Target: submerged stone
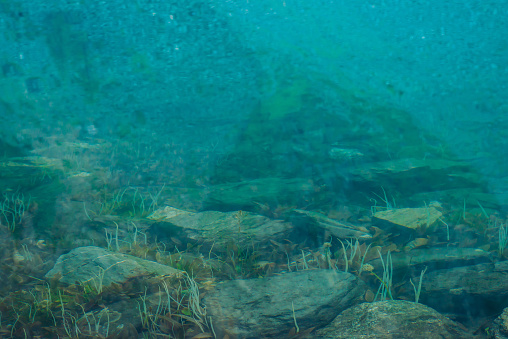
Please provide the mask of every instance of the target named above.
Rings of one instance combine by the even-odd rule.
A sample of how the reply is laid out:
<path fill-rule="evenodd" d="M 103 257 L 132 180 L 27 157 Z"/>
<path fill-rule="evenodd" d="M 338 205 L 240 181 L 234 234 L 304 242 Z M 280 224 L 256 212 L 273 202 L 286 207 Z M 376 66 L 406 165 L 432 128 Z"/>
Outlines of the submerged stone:
<path fill-rule="evenodd" d="M 83 283 L 88 283 L 94 286 L 100 286 L 105 287 L 113 283 L 121 284 L 131 278 L 150 275 L 163 276 L 179 275 L 183 272 L 174 268 L 151 261 L 142 259 L 129 255 L 113 252 L 99 247 L 91 246 L 77 248 L 59 257 L 54 266 L 45 276 L 50 279 L 59 276 L 58 281 L 66 284 Z"/>
<path fill-rule="evenodd" d="M 286 179 L 280 178 L 263 178 L 258 179 L 212 186 L 208 191 L 207 195 L 203 203 L 205 208 L 210 209 L 223 210 L 246 209 L 258 207 L 259 204 L 273 204 L 278 205 L 282 204 L 291 205 L 297 205 L 304 197 L 314 194 L 313 182 L 307 179 L 299 178 Z"/>
<path fill-rule="evenodd" d="M 365 230 L 351 224 L 332 219 L 318 212 L 301 210 L 299 209 L 293 209 L 288 214 L 289 218 L 293 224 L 303 227 L 309 227 L 309 226 L 318 228 L 328 232 L 333 236 L 344 239 L 350 238 L 369 239 L 373 237 Z"/>
<path fill-rule="evenodd" d="M 391 257 L 394 271 L 397 272 L 415 270 L 419 271 L 428 266 L 429 272 L 433 270 L 450 268 L 464 266 L 473 265 L 487 262 L 491 260 L 491 254 L 481 249 L 473 248 L 464 248 L 441 247 L 437 248 L 419 248 L 406 252 L 391 253 Z M 377 270 L 382 270 L 382 266 L 380 258 L 368 262 Z"/>
<path fill-rule="evenodd" d="M 427 272 L 423 278 L 420 301 L 432 307 L 441 312 L 452 313 L 468 317 L 487 316 L 500 312 L 506 307 L 508 300 L 508 261 L 503 261 L 494 263 L 484 263 L 475 265 L 438 270 Z M 406 283 L 405 290 L 410 291 L 414 290 L 409 283 Z M 419 283 L 419 277 L 414 277 L 413 282 L 415 285 Z"/>
<path fill-rule="evenodd" d="M 250 212 L 240 211 L 229 212 L 209 211 L 194 213 L 175 212 L 174 210 L 170 210 L 166 216 L 156 223 L 151 226 L 151 232 L 156 235 L 161 239 L 172 237 L 177 237 L 184 242 L 196 241 L 208 248 L 213 246 L 214 250 L 225 250 L 228 244 L 233 243 L 238 246 L 243 247 L 266 244 L 271 240 L 285 239 L 289 235 L 293 227 L 290 223 L 284 222 L 280 220 L 273 220 L 264 216 Z"/>
<path fill-rule="evenodd" d="M 365 303 L 354 306 L 344 311 L 334 319 L 332 323 L 316 332 L 316 337 L 325 339 L 354 338 L 420 338 L 424 339 L 461 338 L 474 338 L 464 327 L 423 304 L 399 300 L 390 300 L 371 303 Z"/>
<path fill-rule="evenodd" d="M 443 214 L 435 208 L 436 207 L 432 207 L 392 209 L 377 212 L 373 215 L 374 219 L 380 222 L 388 223 L 391 226 L 402 227 L 407 229 L 418 230 L 424 229 L 434 224 Z"/>
<path fill-rule="evenodd" d="M 213 325 L 217 337 L 222 337 L 227 334 L 231 337 L 247 338 L 282 337 L 297 323 L 301 331 L 314 327 L 320 327 L 329 323 L 338 314 L 345 309 L 360 302 L 368 287 L 360 280 L 352 274 L 338 271 L 318 269 L 299 271 L 261 279 L 252 279 L 228 281 L 217 285 L 215 290 L 209 292 L 203 299 L 209 316 L 213 319 Z"/>

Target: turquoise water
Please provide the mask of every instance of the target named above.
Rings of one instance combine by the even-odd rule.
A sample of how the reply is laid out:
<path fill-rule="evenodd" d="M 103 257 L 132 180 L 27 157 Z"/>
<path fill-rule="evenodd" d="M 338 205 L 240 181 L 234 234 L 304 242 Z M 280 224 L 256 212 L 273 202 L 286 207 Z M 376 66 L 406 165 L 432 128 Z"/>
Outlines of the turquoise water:
<path fill-rule="evenodd" d="M 147 1 L 0 1 L 0 338 L 501 338 L 508 335 L 505 323 L 507 302 L 508 186 L 506 171 L 508 46 L 501 32 L 507 31 L 505 3 L 482 1 L 459 2 L 271 1 Z"/>

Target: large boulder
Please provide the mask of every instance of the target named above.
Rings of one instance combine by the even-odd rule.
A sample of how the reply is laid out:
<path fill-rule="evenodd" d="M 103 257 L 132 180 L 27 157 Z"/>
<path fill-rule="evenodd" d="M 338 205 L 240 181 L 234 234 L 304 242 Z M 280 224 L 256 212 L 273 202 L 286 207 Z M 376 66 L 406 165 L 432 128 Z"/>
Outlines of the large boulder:
<path fill-rule="evenodd" d="M 122 283 L 127 281 L 128 279 L 143 276 L 176 276 L 181 275 L 182 271 L 151 261 L 142 259 L 129 255 L 114 252 L 101 248 L 92 246 L 77 248 L 59 257 L 54 266 L 46 275 L 47 278 L 58 278 L 59 281 L 66 284 L 83 283 L 90 284 L 98 290 L 113 283 Z"/>
<path fill-rule="evenodd" d="M 288 333 L 296 322 L 301 330 L 324 326 L 343 310 L 361 301 L 367 289 L 366 285 L 352 274 L 333 270 L 304 270 L 261 279 L 235 280 L 219 284 L 214 291 L 209 292 L 203 299 L 208 313 L 213 320 L 213 326 L 218 337 L 226 336 L 243 338 L 280 337 Z"/>
<path fill-rule="evenodd" d="M 508 275 L 508 261 L 504 261 L 493 263 L 484 263 L 475 265 L 436 270 L 426 273 L 423 278 L 421 293 L 419 301 L 441 312 L 452 313 L 464 316 L 471 317 L 489 316 L 494 313 L 501 312 L 508 303 L 508 281 L 506 278 Z M 406 291 L 413 291 L 413 288 L 408 281 L 405 287 Z M 419 277 L 413 278 L 413 283 L 418 287 Z"/>
<path fill-rule="evenodd" d="M 466 329 L 434 310 L 422 304 L 397 300 L 391 300 L 372 303 L 364 303 L 352 307 L 344 311 L 334 319 L 332 323 L 316 332 L 316 337 L 324 339 L 355 338 L 420 338 L 424 339 L 461 338 L 474 338 Z"/>

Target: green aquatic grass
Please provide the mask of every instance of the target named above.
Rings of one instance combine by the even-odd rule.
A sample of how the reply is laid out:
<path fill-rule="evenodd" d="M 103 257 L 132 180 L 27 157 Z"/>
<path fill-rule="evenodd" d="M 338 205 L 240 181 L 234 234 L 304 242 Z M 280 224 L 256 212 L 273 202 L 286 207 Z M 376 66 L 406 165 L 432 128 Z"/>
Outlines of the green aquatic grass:
<path fill-rule="evenodd" d="M 0 222 L 8 227 L 8 229 L 13 233 L 16 229 L 17 225 L 21 224 L 22 219 L 25 214 L 30 208 L 32 198 L 30 194 L 27 199 L 24 194 L 20 192 L 11 193 L 3 192 L 3 200 L 0 204 Z"/>

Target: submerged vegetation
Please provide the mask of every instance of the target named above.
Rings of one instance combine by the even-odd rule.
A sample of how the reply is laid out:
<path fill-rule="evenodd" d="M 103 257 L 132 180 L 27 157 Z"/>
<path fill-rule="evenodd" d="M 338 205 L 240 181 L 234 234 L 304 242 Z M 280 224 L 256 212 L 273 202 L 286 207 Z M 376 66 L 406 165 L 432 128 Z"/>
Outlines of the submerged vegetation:
<path fill-rule="evenodd" d="M 114 284 L 103 288 L 96 284 L 87 284 L 63 286 L 58 285 L 58 277 L 45 282 L 39 281 L 29 288 L 11 293 L 0 301 L 0 311 L 3 316 L 0 331 L 4 336 L 19 337 L 50 337 L 55 336 L 71 338 L 93 337 L 98 338 L 128 338 L 136 335 L 139 329 L 147 330 L 153 337 L 168 335 L 178 338 L 205 332 L 210 326 L 205 311 L 199 304 L 199 289 L 194 279 L 185 274 L 182 279 L 166 279 L 160 278 L 132 279 L 122 284 Z M 125 327 L 118 329 L 116 325 L 124 312 L 124 307 L 129 307 L 137 313 L 137 319 Z"/>
<path fill-rule="evenodd" d="M 22 223 L 25 212 L 30 211 L 31 197 L 25 198 L 24 194 L 19 192 L 3 192 L 3 200 L 0 204 L 0 217 L 2 218 L 1 223 L 7 226 L 8 229 L 14 234 L 17 225 Z"/>
<path fill-rule="evenodd" d="M 116 145 L 65 144 L 41 151 L 40 158 L 10 160 L 0 168 L 7 184 L 0 201 L 0 266 L 0 336 L 20 338 L 54 337 L 75 338 L 129 338 L 140 336 L 151 338 L 235 338 L 221 322 L 231 321 L 210 316 L 211 305 L 206 303 L 206 297 L 214 294 L 226 282 L 239 281 L 239 290 L 245 280 L 266 280 L 281 276 L 289 279 L 297 272 L 344 272 L 366 286 L 360 302 L 403 300 L 430 303 L 426 283 L 437 270 L 462 266 L 454 261 L 471 263 L 502 262 L 507 258 L 508 236 L 507 220 L 500 209 L 455 190 L 455 173 L 449 174 L 452 189 L 445 193 L 409 187 L 415 166 L 432 187 L 439 187 L 446 176 L 441 169 L 433 171 L 427 163 L 409 159 L 402 161 L 383 159 L 370 169 L 356 165 L 364 152 L 333 146 L 333 159 L 323 165 L 326 171 L 347 168 L 351 173 L 338 175 L 334 180 L 310 177 L 287 179 L 283 177 L 231 181 L 238 176 L 230 166 L 246 161 L 241 149 L 236 155 L 223 156 L 215 163 L 224 176 L 208 174 L 209 168 L 197 169 L 189 174 L 160 155 L 161 149 L 180 155 L 182 151 L 172 144 L 157 148 L 149 144 L 120 142 Z M 143 274 L 113 282 L 109 281 L 113 265 L 123 266 L 122 262 L 100 266 L 82 279 L 63 283 L 60 276 L 46 276 L 62 255 L 84 246 L 95 246 L 111 253 L 130 256 L 178 270 L 179 275 Z M 316 329 L 299 312 L 298 299 L 281 306 L 292 321 L 280 325 L 279 334 L 289 338 L 312 337 Z M 460 249 L 471 250 L 477 257 L 470 259 L 461 256 Z"/>
<path fill-rule="evenodd" d="M 164 208 L 171 200 L 175 189 L 163 183 L 149 189 L 132 186 L 108 190 L 109 185 L 96 186 L 95 193 L 83 195 L 87 200 L 77 201 L 68 209 L 78 216 L 73 226 L 65 226 L 66 234 L 56 235 L 64 229 L 62 224 L 38 233 L 33 224 L 41 212 L 37 207 L 42 198 L 19 190 L 8 190 L 3 193 L 0 215 L 1 231 L 8 236 L 3 238 L 2 282 L 0 305 L 0 334 L 10 337 L 127 338 L 143 333 L 144 337 L 204 338 L 215 337 L 212 317 L 208 316 L 201 298 L 223 281 L 245 279 L 262 279 L 282 274 L 317 269 L 333 270 L 351 273 L 366 283 L 369 289 L 363 298 L 367 302 L 402 299 L 420 302 L 428 267 L 424 265 L 415 266 L 413 272 L 401 271 L 397 260 L 418 250 L 452 247 L 459 248 L 475 247 L 489 252 L 500 260 L 504 260 L 508 241 L 506 222 L 495 212 L 488 212 L 479 204 L 477 209 L 457 208 L 435 202 L 423 203 L 423 207 L 401 207 L 403 201 L 395 201 L 384 188 L 362 207 L 342 206 L 305 214 L 288 204 L 254 203 L 251 209 L 269 219 L 290 222 L 292 217 L 316 218 L 316 226 L 333 217 L 335 228 L 329 225 L 318 232 L 312 229 L 286 234 L 281 238 L 273 237 L 262 243 L 250 235 L 252 213 L 241 210 L 233 212 L 230 224 L 215 227 L 229 227 L 228 241 L 217 239 L 201 239 L 192 232 L 186 233 L 174 226 L 168 236 L 153 226 L 179 216 L 200 214 L 195 212 Z M 177 276 L 146 275 L 130 278 L 120 283 L 104 283 L 109 267 L 100 268 L 89 280 L 68 284 L 59 283 L 60 275 L 48 279 L 44 276 L 59 254 L 82 245 L 98 245 L 114 253 L 122 253 L 177 269 L 182 273 Z M 300 328 L 294 314 L 294 327 L 287 329 L 287 337 L 300 338 L 311 336 L 313 328 Z M 340 237 L 340 224 L 351 228 L 353 223 L 359 233 L 369 235 L 360 238 Z M 90 176 L 72 176 L 73 180 L 94 182 Z M 76 240 L 77 227 L 85 228 Z M 76 185 L 70 183 L 69 190 L 74 192 Z M 9 236 L 18 231 L 19 238 Z"/>

